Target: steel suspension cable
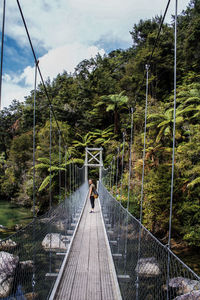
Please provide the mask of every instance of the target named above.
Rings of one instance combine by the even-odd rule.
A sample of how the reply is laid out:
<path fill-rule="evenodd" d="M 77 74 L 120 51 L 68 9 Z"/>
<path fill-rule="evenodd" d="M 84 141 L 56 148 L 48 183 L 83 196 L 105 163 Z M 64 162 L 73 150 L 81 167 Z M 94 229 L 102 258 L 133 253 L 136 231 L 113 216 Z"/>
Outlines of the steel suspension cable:
<path fill-rule="evenodd" d="M 61 135 L 59 131 L 59 204 L 61 201 Z"/>
<path fill-rule="evenodd" d="M 173 145 L 172 164 L 171 183 L 170 205 L 170 209 L 169 226 L 169 232 L 168 245 L 170 249 L 171 239 L 171 233 L 172 215 L 173 198 L 174 180 L 174 176 L 175 158 L 175 146 L 176 122 L 176 85 L 177 69 L 176 71 L 177 65 L 177 14 L 178 0 L 174 0 L 176 1 L 175 10 L 175 37 L 174 56 L 174 115 L 173 134 Z"/>
<path fill-rule="evenodd" d="M 2 30 L 1 47 L 1 54 L 0 71 L 0 111 L 1 109 L 1 103 L 2 87 L 2 82 L 3 66 L 3 62 L 4 46 L 4 38 L 5 24 L 5 20 L 6 4 L 6 0 L 4 0 L 3 3 L 3 11 L 2 26 Z"/>
<path fill-rule="evenodd" d="M 113 194 L 114 191 L 114 187 L 115 179 L 114 181 L 115 175 L 115 155 L 113 158 L 113 175 L 112 173 L 113 178 L 112 191 L 112 196 L 114 193 Z"/>
<path fill-rule="evenodd" d="M 146 92 L 145 111 L 145 115 L 144 134 L 144 138 L 143 157 L 142 176 L 141 190 L 140 207 L 140 216 L 139 233 L 138 252 L 138 264 L 139 264 L 141 248 L 141 240 L 142 222 L 143 205 L 143 201 L 144 183 L 144 175 L 145 165 L 146 147 L 146 138 L 147 120 L 148 102 L 148 89 L 149 71 L 149 65 L 147 65 L 145 66 L 146 70 Z M 137 271 L 136 282 L 135 281 L 136 286 L 136 300 L 140 299 L 139 298 L 139 294 L 138 292 L 139 286 L 139 276 Z"/>
<path fill-rule="evenodd" d="M 146 139 L 147 123 L 147 119 L 148 101 L 148 89 L 149 71 L 149 65 L 146 65 L 146 95 L 145 112 L 145 116 L 144 133 L 144 139 L 143 144 L 144 142 L 143 151 L 143 157 L 142 174 L 141 192 L 140 207 L 140 222 L 142 225 L 142 219 L 143 201 L 144 183 L 144 176 L 145 164 L 146 146 Z"/>
<path fill-rule="evenodd" d="M 117 200 L 118 190 L 118 178 L 119 164 L 119 155 L 120 149 L 118 146 L 117 151 L 117 157 L 116 172 L 116 196 L 115 196 Z"/>
<path fill-rule="evenodd" d="M 72 187 L 72 175 L 71 166 L 71 162 L 69 165 L 69 173 L 70 185 L 70 189 L 69 187 L 70 193 L 69 198 L 71 202 Z"/>
<path fill-rule="evenodd" d="M 173 135 L 173 144 L 172 163 L 171 182 L 170 204 L 169 224 L 169 228 L 168 245 L 167 245 L 169 250 L 171 247 L 171 240 L 172 222 L 172 218 L 173 200 L 174 182 L 174 178 L 175 158 L 175 147 L 176 139 L 175 141 L 176 127 L 176 94 L 177 74 L 177 18 L 178 4 L 178 0 L 175 0 L 175 17 L 174 36 L 174 112 Z M 170 253 L 168 250 L 167 274 L 167 300 L 169 300 L 169 290 L 170 270 Z"/>
<path fill-rule="evenodd" d="M 67 146 L 65 146 L 65 200 L 66 202 L 67 190 Z"/>
<path fill-rule="evenodd" d="M 124 156 L 125 142 L 125 132 L 123 132 L 123 139 L 122 154 L 122 160 L 121 175 L 121 180 L 120 195 L 120 204 L 122 200 L 123 186 L 123 178 L 124 164 Z"/>
<path fill-rule="evenodd" d="M 45 93 L 47 99 L 52 110 L 52 113 L 56 122 L 56 127 L 57 125 L 58 130 L 62 136 L 62 138 L 65 144 L 66 144 L 65 139 L 63 135 L 57 120 L 55 112 L 52 105 L 52 101 L 51 100 L 45 84 L 41 71 L 39 65 L 36 67 L 38 68 L 38 72 L 40 76 L 41 80 Z M 19 9 L 23 24 L 24 24 L 25 29 L 30 45 L 35 62 L 36 64 L 38 60 L 34 49 L 30 35 L 28 29 L 25 19 L 24 15 L 23 14 L 21 6 L 19 2 L 19 0 L 16 0 Z"/>
<path fill-rule="evenodd" d="M 52 182 L 52 114 L 51 107 L 49 112 L 50 118 L 50 130 L 49 147 L 49 174 L 50 178 L 49 189 L 49 207 L 51 211 L 52 205 L 52 186 L 51 188 Z"/>
<path fill-rule="evenodd" d="M 147 63 L 150 67 L 151 63 L 151 62 L 156 48 L 160 37 L 160 35 L 164 21 L 170 4 L 171 0 L 168 0 L 165 10 L 164 14 L 161 21 L 157 35 L 153 48 Z M 143 77 L 142 82 L 139 86 L 139 88 L 136 92 L 135 97 L 136 99 L 139 93 L 140 93 L 141 89 L 143 86 L 146 75 L 146 72 L 144 72 L 144 76 Z"/>
<path fill-rule="evenodd" d="M 34 89 L 34 93 L 33 112 L 33 243 L 35 243 L 35 229 L 36 223 L 35 225 L 36 219 L 36 212 L 35 208 L 36 200 L 35 194 L 36 194 L 35 173 L 36 175 L 35 165 L 35 161 L 36 143 L 36 102 L 36 95 L 37 77 L 37 68 L 38 62 L 36 62 L 35 67 L 35 72 Z M 35 252 L 35 248 L 34 246 L 33 253 L 33 267 L 32 282 L 32 286 L 33 296 L 34 298 L 35 284 L 35 259 L 36 255 Z"/>
<path fill-rule="evenodd" d="M 110 174 L 110 192 L 112 188 L 112 171 L 113 159 L 111 163 Z"/>
<path fill-rule="evenodd" d="M 130 190 L 131 176 L 131 172 L 132 156 L 132 151 L 133 135 L 133 108 L 131 108 L 131 131 L 130 146 L 129 161 L 129 174 L 128 189 L 128 196 L 127 207 L 127 211 L 129 211 L 130 197 Z"/>
<path fill-rule="evenodd" d="M 49 111 L 50 125 L 50 129 L 49 146 L 49 174 L 50 178 L 49 183 L 49 208 L 51 212 L 52 206 L 52 169 L 51 171 L 52 167 L 52 114 L 51 107 L 49 107 Z M 51 252 L 52 244 L 52 232 L 51 234 L 52 229 L 52 225 L 50 222 L 50 229 L 49 227 L 50 233 L 50 243 L 49 260 L 49 273 L 51 273 L 52 269 L 52 250 Z"/>
<path fill-rule="evenodd" d="M 133 134 L 133 108 L 131 108 L 131 135 L 130 139 L 129 160 L 129 172 L 128 189 L 128 197 L 126 210 L 129 211 L 130 197 L 130 190 L 131 174 L 131 170 L 132 156 L 132 152 Z M 124 272 L 126 272 L 127 256 L 127 251 L 128 233 L 128 222 L 129 216 L 127 212 L 126 218 L 125 225 L 126 228 L 125 237 L 124 257 Z"/>
<path fill-rule="evenodd" d="M 120 194 L 120 198 L 119 200 L 121 205 L 122 195 L 123 179 L 123 172 L 124 166 L 123 168 L 124 162 L 124 154 L 125 138 L 125 132 L 123 132 L 123 138 L 122 155 L 122 162 L 121 173 L 121 177 Z M 121 228 L 121 209 L 119 209 L 119 213 L 118 228 L 118 251 L 117 253 L 121 252 L 120 251 L 120 238 L 122 229 Z M 118 263 L 120 263 L 119 260 Z"/>

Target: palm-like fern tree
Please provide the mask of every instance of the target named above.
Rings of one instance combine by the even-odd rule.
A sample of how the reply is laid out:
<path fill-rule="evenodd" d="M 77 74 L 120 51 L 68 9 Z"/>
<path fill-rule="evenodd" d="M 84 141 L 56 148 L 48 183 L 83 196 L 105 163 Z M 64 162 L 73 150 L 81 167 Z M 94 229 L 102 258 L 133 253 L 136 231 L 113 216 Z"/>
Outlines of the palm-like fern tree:
<path fill-rule="evenodd" d="M 112 111 L 114 114 L 114 132 L 116 135 L 119 131 L 119 122 L 120 124 L 119 115 L 119 111 L 124 108 L 127 108 L 128 98 L 128 97 L 124 95 L 124 91 L 119 94 L 105 95 L 100 98 L 101 100 L 100 102 L 96 104 L 96 108 L 97 107 L 105 105 L 106 107 L 106 112 L 108 112 Z"/>

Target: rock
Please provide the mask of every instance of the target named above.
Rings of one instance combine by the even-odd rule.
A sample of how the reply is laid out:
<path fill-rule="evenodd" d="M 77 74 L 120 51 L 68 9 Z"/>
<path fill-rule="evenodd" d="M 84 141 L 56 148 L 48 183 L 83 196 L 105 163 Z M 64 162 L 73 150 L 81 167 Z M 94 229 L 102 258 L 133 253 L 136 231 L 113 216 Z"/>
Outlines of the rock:
<path fill-rule="evenodd" d="M 30 300 L 37 299 L 38 295 L 39 294 L 35 293 L 29 292 L 31 293 L 26 293 L 25 295 L 25 299 L 28 300 Z"/>
<path fill-rule="evenodd" d="M 0 238 L 0 250 L 8 251 L 16 247 L 17 246 L 16 242 L 12 241 L 14 240 L 9 239 L 2 241 Z"/>
<path fill-rule="evenodd" d="M 26 261 L 22 261 L 19 263 L 21 270 L 26 271 L 31 271 L 33 268 L 33 261 L 32 260 L 28 260 Z"/>
<path fill-rule="evenodd" d="M 39 222 L 44 223 L 49 223 L 51 220 L 51 218 L 43 218 L 39 220 L 41 221 Z"/>
<path fill-rule="evenodd" d="M 62 221 L 55 221 L 57 222 L 53 223 L 54 227 L 55 225 L 57 229 L 61 231 L 64 231 L 65 229 L 65 223 Z"/>
<path fill-rule="evenodd" d="M 3 298 L 8 296 L 12 288 L 12 282 L 13 284 L 15 270 L 18 264 L 19 260 L 19 258 L 7 252 L 1 251 L 0 254 L 0 298 Z"/>
<path fill-rule="evenodd" d="M 200 300 L 200 290 L 196 291 L 193 291 L 189 293 L 187 293 L 183 295 L 178 296 L 173 300 Z"/>
<path fill-rule="evenodd" d="M 0 254 L 0 274 L 6 273 L 4 274 L 9 275 L 13 275 L 17 266 L 19 261 L 19 257 L 14 255 L 7 252 L 1 251 Z"/>
<path fill-rule="evenodd" d="M 17 224 L 14 226 L 14 230 L 17 231 L 23 228 L 23 225 L 21 224 Z"/>
<path fill-rule="evenodd" d="M 8 297 L 11 291 L 14 278 L 15 277 L 7 277 L 5 273 L 4 274 L 0 274 L 0 298 L 4 298 Z"/>
<path fill-rule="evenodd" d="M 170 279 L 169 284 L 170 287 L 173 288 L 177 289 L 177 293 L 180 295 L 183 294 L 187 294 L 193 291 L 200 290 L 200 282 L 196 280 L 192 280 L 187 278 L 181 277 L 178 277 Z"/>
<path fill-rule="evenodd" d="M 152 257 L 148 258 L 143 258 L 139 259 L 139 260 L 135 269 L 136 272 L 141 276 L 156 276 L 160 274 L 161 273 L 159 265 L 155 257 Z"/>
<path fill-rule="evenodd" d="M 0 224 L 0 229 L 7 230 L 8 230 L 8 228 Z"/>
<path fill-rule="evenodd" d="M 67 240 L 67 236 L 64 236 L 57 233 L 51 233 L 46 235 L 42 242 L 42 247 L 47 251 L 67 250 L 67 245 L 65 241 Z"/>

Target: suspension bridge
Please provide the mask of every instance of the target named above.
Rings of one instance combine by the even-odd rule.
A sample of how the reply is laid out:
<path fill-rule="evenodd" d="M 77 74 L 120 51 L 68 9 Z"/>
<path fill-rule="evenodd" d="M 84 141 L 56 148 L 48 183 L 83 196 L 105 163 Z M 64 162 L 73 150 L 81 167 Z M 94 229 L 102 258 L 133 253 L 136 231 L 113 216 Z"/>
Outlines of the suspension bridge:
<path fill-rule="evenodd" d="M 174 123 L 171 194 L 169 224 L 169 242 L 165 246 L 142 225 L 143 192 L 148 96 L 148 76 L 150 60 L 146 66 L 146 98 L 142 180 L 141 187 L 140 218 L 136 219 L 129 211 L 131 169 L 132 155 L 133 123 L 134 110 L 131 108 L 131 127 L 128 190 L 128 199 L 126 209 L 121 205 L 122 187 L 122 181 L 124 162 L 124 151 L 125 135 L 123 135 L 123 143 L 121 169 L 119 171 L 119 149 L 110 166 L 105 170 L 103 163 L 102 148 L 86 148 L 84 165 L 81 169 L 73 163 L 67 166 L 67 146 L 55 114 L 51 99 L 46 88 L 19 1 L 17 0 L 18 6 L 31 47 L 35 63 L 33 138 L 33 221 L 13 235 L 0 241 L 0 299 L 8 300 L 43 299 L 111 300 L 120 299 L 153 300 L 158 299 L 174 299 L 178 300 L 189 299 L 200 299 L 200 277 L 179 259 L 170 249 L 172 209 L 173 199 L 173 187 L 176 111 L 176 46 L 177 2 L 175 16 L 175 55 L 174 78 L 175 89 L 174 102 Z M 38 73 L 49 103 L 50 126 L 49 155 L 50 189 L 49 194 L 49 210 L 44 216 L 36 217 L 35 151 L 36 145 L 35 139 L 36 113 L 36 86 Z M 65 145 L 65 173 L 63 178 L 59 168 L 59 203 L 55 208 L 52 204 L 51 186 L 52 174 L 52 117 L 56 122 L 58 135 L 59 157 L 59 167 L 61 163 L 61 143 Z M 91 167 L 99 168 L 98 192 L 100 197 L 96 200 L 94 213 L 89 214 L 90 206 L 88 196 L 89 189 L 88 182 L 88 169 Z M 3 52 L 5 12 L 5 0 L 2 31 L 1 60 L 1 82 L 2 80 Z M 64 182 L 65 198 L 61 197 L 61 183 Z M 167 6 L 158 35 L 157 42 L 168 6 Z M 121 191 L 119 196 L 115 187 Z M 155 49 L 155 45 L 151 58 Z"/>

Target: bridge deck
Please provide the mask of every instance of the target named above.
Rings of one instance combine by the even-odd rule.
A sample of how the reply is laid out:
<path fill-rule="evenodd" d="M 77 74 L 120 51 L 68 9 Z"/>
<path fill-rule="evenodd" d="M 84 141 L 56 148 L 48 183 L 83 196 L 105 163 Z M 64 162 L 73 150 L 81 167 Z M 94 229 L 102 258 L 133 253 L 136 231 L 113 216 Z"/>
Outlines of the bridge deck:
<path fill-rule="evenodd" d="M 95 200 L 95 213 L 89 213 L 90 209 L 89 199 L 87 201 L 85 208 L 71 249 L 69 255 L 56 295 L 54 299 L 59 300 L 69 299 L 72 300 L 114 300 L 119 299 L 118 288 L 114 275 L 112 271 L 113 263 L 108 247 L 104 230 L 104 226 L 101 215 L 99 200 Z"/>

